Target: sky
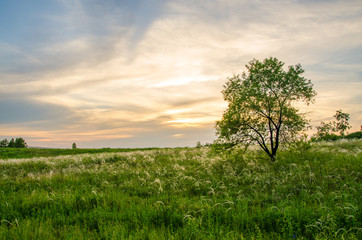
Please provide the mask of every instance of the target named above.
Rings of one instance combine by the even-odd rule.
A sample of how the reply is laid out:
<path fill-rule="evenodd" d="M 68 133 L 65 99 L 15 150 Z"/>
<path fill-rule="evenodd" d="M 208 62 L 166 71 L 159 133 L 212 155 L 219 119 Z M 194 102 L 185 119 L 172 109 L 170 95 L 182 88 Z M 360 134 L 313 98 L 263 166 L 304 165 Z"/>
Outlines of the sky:
<path fill-rule="evenodd" d="M 210 143 L 215 139 L 215 121 L 220 120 L 227 105 L 221 93 L 227 78 L 245 71 L 245 65 L 253 59 L 263 60 L 268 57 L 276 57 L 288 66 L 300 63 L 305 71 L 303 76 L 311 80 L 318 94 L 315 103 L 307 107 L 301 106 L 301 110 L 307 113 L 314 131 L 321 121 L 333 120 L 333 116 L 338 109 L 350 114 L 351 132 L 361 130 L 362 119 L 362 0 L 197 0 L 2 0 L 0 10 L 0 139 L 21 137 L 25 139 L 29 146 L 68 148 L 75 142 L 80 148 L 169 147 L 195 146 L 197 142 Z"/>

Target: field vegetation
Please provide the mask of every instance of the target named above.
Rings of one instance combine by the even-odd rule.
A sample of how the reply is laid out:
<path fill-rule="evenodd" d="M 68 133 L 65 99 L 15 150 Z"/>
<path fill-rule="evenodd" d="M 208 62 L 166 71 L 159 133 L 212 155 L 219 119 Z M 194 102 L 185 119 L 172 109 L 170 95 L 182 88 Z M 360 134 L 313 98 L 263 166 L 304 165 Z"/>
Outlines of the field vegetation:
<path fill-rule="evenodd" d="M 0 159 L 10 159 L 23 158 L 46 157 L 50 157 L 64 155 L 74 155 L 83 154 L 104 153 L 121 152 L 142 151 L 151 150 L 157 148 L 132 148 L 134 149 L 126 148 L 109 148 L 87 149 L 82 149 L 78 148 L 72 149 L 61 149 L 39 148 L 7 148 L 3 147 L 5 148 L 0 148 Z"/>
<path fill-rule="evenodd" d="M 68 156 L 59 150 L 33 149 L 11 149 L 18 152 L 5 152 L 1 148 L 0 173 L 0 239 L 362 239 L 361 215 L 361 207 L 362 140 L 339 140 L 335 142 L 308 142 L 300 141 L 279 150 L 276 161 L 272 163 L 266 154 L 257 150 L 245 152 L 235 150 L 217 154 L 207 147 L 170 149 L 160 149 L 116 152 L 79 149 L 68 150 Z M 36 151 L 31 154 L 25 150 Z M 29 153 L 28 159 L 23 157 Z"/>

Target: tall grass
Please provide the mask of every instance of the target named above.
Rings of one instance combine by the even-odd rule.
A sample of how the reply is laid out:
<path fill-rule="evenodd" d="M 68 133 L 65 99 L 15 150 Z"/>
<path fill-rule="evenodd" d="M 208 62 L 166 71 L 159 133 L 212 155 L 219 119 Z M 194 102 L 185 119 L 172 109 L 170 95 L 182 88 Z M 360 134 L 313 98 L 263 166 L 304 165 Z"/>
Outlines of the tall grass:
<path fill-rule="evenodd" d="M 280 152 L 276 163 L 271 163 L 261 152 L 253 151 L 246 153 L 231 152 L 223 154 L 215 154 L 207 148 L 161 149 L 142 151 L 110 153 L 98 153 L 38 158 L 0 160 L 0 239 L 203 239 L 362 239 L 361 218 L 361 186 L 362 140 L 310 144 L 300 143 Z"/>

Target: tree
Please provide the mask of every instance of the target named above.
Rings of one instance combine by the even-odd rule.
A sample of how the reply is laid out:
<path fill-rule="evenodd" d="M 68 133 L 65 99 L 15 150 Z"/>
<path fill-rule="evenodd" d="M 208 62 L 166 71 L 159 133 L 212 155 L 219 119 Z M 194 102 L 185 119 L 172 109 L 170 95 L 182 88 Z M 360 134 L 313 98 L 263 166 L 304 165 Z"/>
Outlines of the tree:
<path fill-rule="evenodd" d="M 317 126 L 317 133 L 316 135 L 317 139 L 330 139 L 337 138 L 337 136 L 332 132 L 334 132 L 334 128 L 333 123 L 329 122 L 327 123 L 322 121 L 321 124 L 321 126 Z"/>
<path fill-rule="evenodd" d="M 10 148 L 15 148 L 15 142 L 14 138 L 12 138 L 9 143 L 8 146 Z"/>
<path fill-rule="evenodd" d="M 76 143 L 73 143 L 72 145 L 72 149 L 76 149 L 77 147 Z"/>
<path fill-rule="evenodd" d="M 321 126 L 317 126 L 317 132 L 316 137 L 317 139 L 328 140 L 335 140 L 339 138 L 336 133 L 339 132 L 339 133 L 342 137 L 345 136 L 345 132 L 346 130 L 351 128 L 348 121 L 349 121 L 350 117 L 348 113 L 343 113 L 342 110 L 337 110 L 335 115 L 332 117 L 335 117 L 336 121 L 330 122 L 321 122 Z"/>
<path fill-rule="evenodd" d="M 7 139 L 3 139 L 0 143 L 0 147 L 6 147 L 10 144 L 9 143 Z"/>
<path fill-rule="evenodd" d="M 316 93 L 313 89 L 311 81 L 301 76 L 304 72 L 300 64 L 293 66 L 289 66 L 287 71 L 283 69 L 284 63 L 275 58 L 271 57 L 261 61 L 254 59 L 246 66 L 248 72 L 241 75 L 235 75 L 227 81 L 222 92 L 224 97 L 224 100 L 228 102 L 228 108 L 224 113 L 221 121 L 216 122 L 216 128 L 219 142 L 235 145 L 240 143 L 249 144 L 256 143 L 265 151 L 274 163 L 277 151 L 281 142 L 289 140 L 299 132 L 306 128 L 308 122 L 298 109 L 292 105 L 293 102 L 304 101 L 307 105 L 313 101 Z"/>
<path fill-rule="evenodd" d="M 6 139 L 5 139 L 0 142 L 0 147 L 19 148 L 27 148 L 28 145 L 27 144 L 23 138 L 16 138 L 15 141 L 13 137 L 10 141 L 10 142 Z"/>
<path fill-rule="evenodd" d="M 23 138 L 16 138 L 15 143 L 15 147 L 18 148 L 27 148 L 28 145 L 27 144 Z"/>
<path fill-rule="evenodd" d="M 338 110 L 334 116 L 336 118 L 337 122 L 334 122 L 335 126 L 334 130 L 337 132 L 339 132 L 341 136 L 344 136 L 346 130 L 351 128 L 348 121 L 349 121 L 350 117 L 348 113 L 343 113 L 342 110 Z"/>

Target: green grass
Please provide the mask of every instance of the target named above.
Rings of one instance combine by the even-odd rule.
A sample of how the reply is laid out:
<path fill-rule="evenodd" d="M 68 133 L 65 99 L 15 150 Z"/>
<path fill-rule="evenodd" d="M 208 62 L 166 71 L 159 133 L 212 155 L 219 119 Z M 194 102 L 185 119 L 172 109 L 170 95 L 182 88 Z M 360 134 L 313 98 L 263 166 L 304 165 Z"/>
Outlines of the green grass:
<path fill-rule="evenodd" d="M 51 149 L 43 148 L 45 149 L 33 148 L 0 148 L 0 159 L 5 159 L 24 158 L 45 157 L 49 157 L 63 155 L 73 155 L 89 153 L 103 153 L 110 152 L 108 153 L 117 152 L 127 152 L 145 150 L 152 150 L 157 148 L 132 148 L 134 149 L 126 148 L 111 148 L 89 149 L 79 149 L 81 148 L 73 149 Z"/>
<path fill-rule="evenodd" d="M 272 163 L 260 152 L 214 154 L 208 148 L 160 149 L 145 151 L 121 152 L 87 153 L 75 155 L 64 155 L 42 158 L 10 159 L 0 160 L 0 239 L 362 239 L 361 188 L 362 140 L 348 141 L 344 140 L 331 143 L 300 144 L 280 151 L 276 162 Z"/>

